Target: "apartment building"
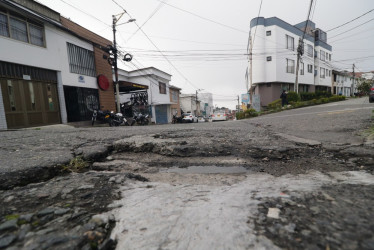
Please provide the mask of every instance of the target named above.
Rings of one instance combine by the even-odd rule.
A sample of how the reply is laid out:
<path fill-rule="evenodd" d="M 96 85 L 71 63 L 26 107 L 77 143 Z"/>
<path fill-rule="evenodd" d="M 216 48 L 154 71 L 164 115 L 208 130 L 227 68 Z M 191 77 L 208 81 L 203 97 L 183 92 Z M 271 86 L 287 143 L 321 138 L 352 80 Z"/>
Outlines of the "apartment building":
<path fill-rule="evenodd" d="M 261 106 L 265 106 L 269 103 L 279 98 L 282 90 L 293 91 L 295 82 L 297 61 L 297 47 L 305 29 L 306 33 L 304 39 L 303 54 L 299 66 L 298 79 L 298 83 L 299 92 L 314 92 L 317 90 L 331 90 L 331 81 L 332 69 L 330 65 L 332 54 L 332 47 L 327 44 L 327 37 L 326 33 L 316 27 L 315 23 L 310 21 L 292 25 L 276 17 L 267 18 L 259 17 L 251 20 L 250 26 L 251 28 L 249 42 L 252 53 L 252 56 L 249 61 L 249 67 L 251 74 L 253 93 L 260 96 L 261 100 Z"/>
<path fill-rule="evenodd" d="M 352 74 L 346 71 L 337 71 L 333 70 L 332 84 L 333 90 L 333 94 L 339 95 L 350 96 L 354 93 L 352 93 L 353 89 L 353 79 L 350 75 Z"/>
<path fill-rule="evenodd" d="M 98 108 L 114 110 L 115 106 L 113 85 L 111 79 L 111 66 L 102 59 L 104 52 L 100 47 L 110 45 L 111 42 L 64 18 L 57 12 L 33 0 L 1 0 L 0 5 L 0 45 L 1 49 L 0 58 L 0 129 L 5 129 L 36 126 L 86 120 L 90 119 L 93 110 Z"/>

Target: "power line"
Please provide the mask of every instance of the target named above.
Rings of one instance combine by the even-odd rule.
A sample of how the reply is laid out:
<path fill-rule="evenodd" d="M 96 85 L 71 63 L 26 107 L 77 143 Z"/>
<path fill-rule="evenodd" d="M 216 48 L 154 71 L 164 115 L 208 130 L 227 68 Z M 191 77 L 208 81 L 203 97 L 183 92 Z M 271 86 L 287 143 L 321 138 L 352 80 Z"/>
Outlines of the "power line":
<path fill-rule="evenodd" d="M 371 9 L 371 10 L 363 14 L 362 15 L 355 18 L 343 24 L 338 26 L 326 31 L 327 32 L 331 31 L 346 25 L 360 18 L 373 11 L 374 9 Z"/>
<path fill-rule="evenodd" d="M 160 2 L 165 4 L 166 5 L 176 9 L 194 16 L 207 21 L 214 23 L 227 28 L 243 33 L 247 33 L 247 32 L 236 28 L 210 19 L 204 17 L 194 13 L 190 11 L 188 11 L 178 7 L 165 2 L 166 1 L 161 0 L 157 0 Z"/>
<path fill-rule="evenodd" d="M 334 36 L 330 37 L 330 39 L 346 33 L 361 26 L 370 22 L 374 20 L 374 18 L 371 19 L 365 22 L 350 29 L 340 33 Z"/>
<path fill-rule="evenodd" d="M 142 25 L 140 25 L 141 28 L 157 13 L 164 5 L 163 3 L 159 3 L 159 4 L 156 8 L 147 19 Z M 128 43 L 129 39 L 130 41 L 132 37 L 136 35 L 139 30 L 138 28 L 127 40 Z"/>

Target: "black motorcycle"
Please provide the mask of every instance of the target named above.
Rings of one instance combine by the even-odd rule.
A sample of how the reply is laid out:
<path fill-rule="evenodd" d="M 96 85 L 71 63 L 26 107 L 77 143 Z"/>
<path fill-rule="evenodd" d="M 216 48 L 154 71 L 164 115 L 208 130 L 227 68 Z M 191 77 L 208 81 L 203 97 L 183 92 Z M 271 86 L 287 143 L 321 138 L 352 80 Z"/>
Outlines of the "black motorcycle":
<path fill-rule="evenodd" d="M 173 115 L 172 122 L 174 124 L 179 123 L 183 123 L 183 117 L 182 116 L 178 117 L 177 115 Z"/>
<path fill-rule="evenodd" d="M 96 120 L 104 122 L 109 124 L 109 126 L 116 126 L 125 125 L 129 126 L 130 125 L 127 120 L 123 117 L 122 113 L 115 113 L 112 111 L 108 111 L 94 110 L 92 118 L 92 127 L 96 121 Z"/>
<path fill-rule="evenodd" d="M 141 113 L 134 113 L 134 116 L 132 121 L 131 126 L 135 124 L 135 123 L 139 125 L 148 125 L 149 123 L 149 117 L 148 115 L 144 115 Z"/>

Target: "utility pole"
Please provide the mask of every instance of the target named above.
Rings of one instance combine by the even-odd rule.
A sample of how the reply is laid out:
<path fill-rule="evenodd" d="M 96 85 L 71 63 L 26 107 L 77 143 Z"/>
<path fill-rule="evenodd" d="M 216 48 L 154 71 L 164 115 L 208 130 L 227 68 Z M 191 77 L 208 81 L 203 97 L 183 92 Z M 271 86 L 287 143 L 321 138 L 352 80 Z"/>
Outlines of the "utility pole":
<path fill-rule="evenodd" d="M 253 46 L 252 42 L 252 38 L 250 35 L 250 45 L 251 47 L 249 55 L 250 63 L 250 81 L 249 88 L 250 100 L 249 100 L 251 104 L 252 107 L 253 105 L 252 98 L 253 94 L 252 89 L 252 75 L 253 73 L 252 69 L 253 65 L 252 62 L 252 46 Z"/>
<path fill-rule="evenodd" d="M 353 80 L 351 88 L 351 93 L 350 94 L 352 95 L 355 82 L 355 64 L 353 64 L 352 68 L 353 72 L 353 76 L 352 80 Z"/>
<path fill-rule="evenodd" d="M 120 112 L 120 99 L 119 92 L 118 73 L 118 68 L 117 63 L 118 55 L 116 39 L 116 26 L 120 25 L 127 23 L 136 21 L 135 19 L 131 19 L 124 23 L 119 24 L 117 25 L 117 23 L 126 12 L 121 12 L 123 13 L 119 14 L 119 18 L 117 19 L 116 15 L 112 15 L 113 21 L 112 25 L 113 33 L 113 53 L 114 59 L 113 63 L 115 78 L 115 82 L 116 100 L 116 104 L 117 112 Z M 131 61 L 132 60 L 132 56 L 130 54 L 126 54 L 123 60 L 127 61 Z"/>
<path fill-rule="evenodd" d="M 240 108 L 239 99 L 239 94 L 237 97 L 238 105 L 238 109 L 237 107 L 238 111 L 239 112 L 240 112 Z"/>
<path fill-rule="evenodd" d="M 298 81 L 299 65 L 300 61 L 302 56 L 304 52 L 304 46 L 303 39 L 301 38 L 299 38 L 299 42 L 297 50 L 297 58 L 296 71 L 296 75 L 294 88 L 294 92 L 298 93 Z"/>

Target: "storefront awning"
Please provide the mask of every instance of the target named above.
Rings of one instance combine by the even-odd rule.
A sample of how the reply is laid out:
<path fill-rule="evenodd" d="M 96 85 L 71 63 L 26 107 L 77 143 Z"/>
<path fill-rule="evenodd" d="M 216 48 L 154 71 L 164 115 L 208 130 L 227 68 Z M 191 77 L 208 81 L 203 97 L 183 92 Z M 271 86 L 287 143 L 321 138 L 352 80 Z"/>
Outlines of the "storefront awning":
<path fill-rule="evenodd" d="M 148 87 L 147 85 L 137 84 L 139 83 L 134 83 L 123 81 L 119 81 L 119 89 L 120 93 L 128 93 L 133 91 L 146 90 L 148 89 Z"/>

